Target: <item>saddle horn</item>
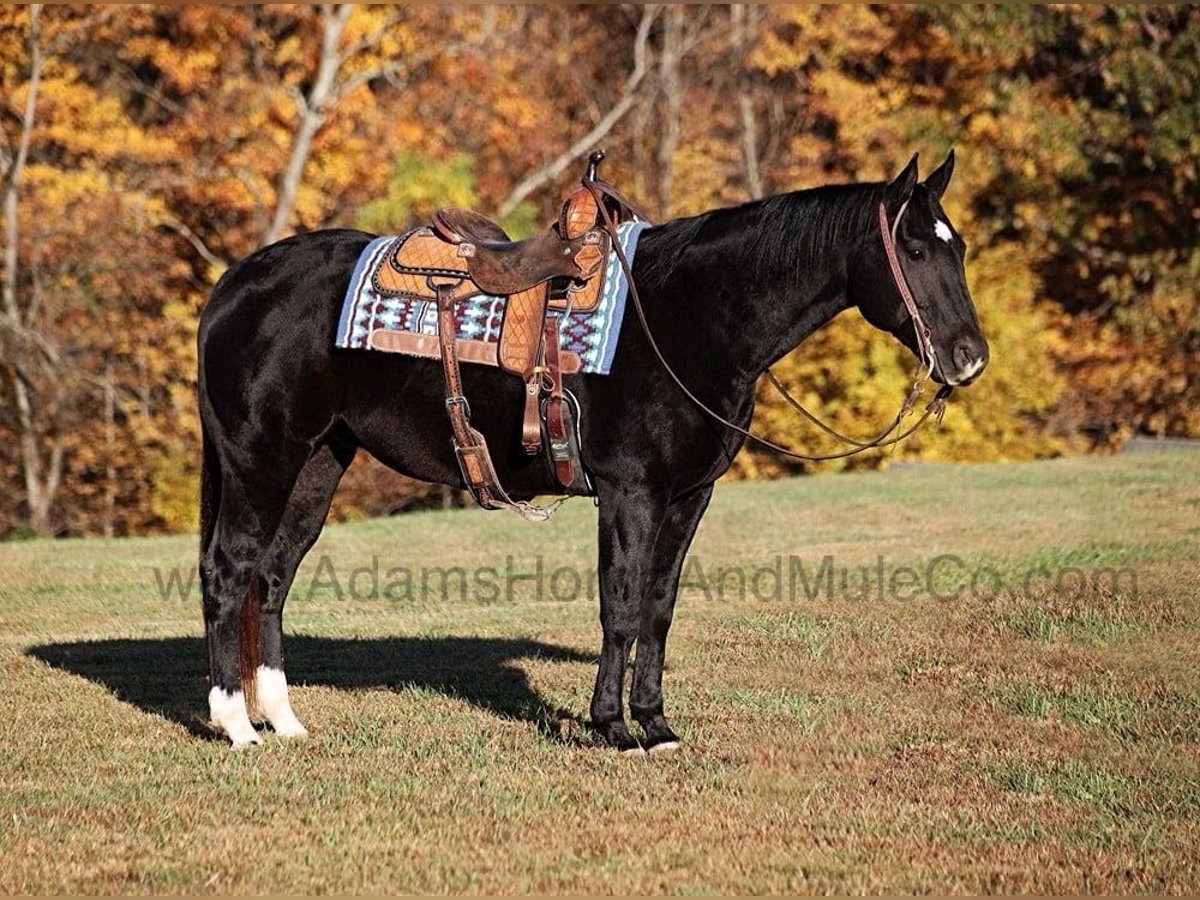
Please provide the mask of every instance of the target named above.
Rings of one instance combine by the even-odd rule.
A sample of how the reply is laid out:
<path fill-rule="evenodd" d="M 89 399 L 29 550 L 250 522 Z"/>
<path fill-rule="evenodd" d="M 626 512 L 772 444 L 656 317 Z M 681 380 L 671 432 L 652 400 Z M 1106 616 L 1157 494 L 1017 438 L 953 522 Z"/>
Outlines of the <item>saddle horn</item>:
<path fill-rule="evenodd" d="M 598 176 L 598 164 L 606 158 L 606 151 L 602 148 L 598 148 L 589 155 L 588 165 L 585 175 L 585 181 L 595 181 Z"/>

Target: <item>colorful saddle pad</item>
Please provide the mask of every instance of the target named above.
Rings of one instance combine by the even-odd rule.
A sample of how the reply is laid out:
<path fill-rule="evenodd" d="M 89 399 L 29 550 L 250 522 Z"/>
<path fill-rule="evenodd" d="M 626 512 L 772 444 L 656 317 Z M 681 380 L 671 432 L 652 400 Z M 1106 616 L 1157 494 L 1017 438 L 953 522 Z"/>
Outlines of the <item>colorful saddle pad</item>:
<path fill-rule="evenodd" d="M 413 232 L 402 235 L 376 238 L 361 252 L 346 292 L 334 346 L 345 349 L 384 350 L 422 356 L 435 355 L 436 341 L 388 340 L 390 334 L 437 336 L 437 303 L 425 297 L 418 297 L 385 288 L 396 281 L 378 277 L 381 269 L 389 265 L 394 248 L 402 244 Z M 578 357 L 578 372 L 609 374 L 619 337 L 629 285 L 615 252 L 608 250 L 600 298 L 590 310 L 569 309 L 560 328 L 563 356 Z M 508 297 L 481 294 L 456 301 L 457 338 L 474 346 L 498 345 Z M 623 250 L 632 265 L 641 232 L 648 226 L 644 221 L 628 221 L 617 226 Z M 485 353 L 464 353 L 463 362 L 493 362 Z"/>

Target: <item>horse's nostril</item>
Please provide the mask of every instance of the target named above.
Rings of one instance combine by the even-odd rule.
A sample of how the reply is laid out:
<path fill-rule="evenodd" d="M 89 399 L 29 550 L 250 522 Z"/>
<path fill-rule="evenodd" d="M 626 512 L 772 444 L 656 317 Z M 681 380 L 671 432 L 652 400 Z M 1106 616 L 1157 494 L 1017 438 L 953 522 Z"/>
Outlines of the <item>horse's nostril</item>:
<path fill-rule="evenodd" d="M 954 343 L 950 356 L 955 372 L 950 374 L 950 383 L 957 384 L 970 384 L 987 363 L 988 351 L 986 343 L 978 342 L 969 338 L 964 338 Z"/>
<path fill-rule="evenodd" d="M 964 369 L 977 360 L 974 346 L 967 342 L 960 342 L 955 345 L 953 352 L 953 361 L 958 368 Z"/>
<path fill-rule="evenodd" d="M 988 356 L 988 348 L 984 343 L 982 347 L 978 342 L 970 340 L 970 338 L 955 342 L 953 355 L 954 365 L 963 368 L 985 361 Z"/>

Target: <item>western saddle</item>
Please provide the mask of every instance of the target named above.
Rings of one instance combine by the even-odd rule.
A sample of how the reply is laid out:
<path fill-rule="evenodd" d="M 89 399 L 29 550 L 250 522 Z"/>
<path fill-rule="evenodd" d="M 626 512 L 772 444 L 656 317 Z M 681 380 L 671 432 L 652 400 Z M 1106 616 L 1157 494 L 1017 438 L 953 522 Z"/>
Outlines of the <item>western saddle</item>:
<path fill-rule="evenodd" d="M 556 222 L 528 239 L 513 242 L 499 225 L 474 211 L 444 207 L 433 214 L 431 224 L 400 237 L 372 278 L 376 292 L 437 303 L 438 337 L 379 329 L 370 334 L 370 347 L 442 359 L 446 388 L 446 402 L 456 453 L 465 482 L 480 505 L 489 509 L 513 506 L 524 513 L 533 508 L 511 500 L 498 481 L 484 437 L 470 425 L 470 407 L 462 392 L 460 360 L 496 366 L 522 378 L 526 387 L 520 440 L 525 453 L 536 456 L 546 444 L 556 478 L 567 491 L 586 492 L 587 482 L 580 462 L 571 403 L 565 401 L 562 374 L 578 372 L 582 363 L 576 354 L 560 350 L 560 324 L 569 311 L 593 311 L 600 301 L 612 236 L 600 223 L 628 220 L 639 214 L 618 192 L 595 176 L 604 151 L 593 152 L 580 186 L 566 198 Z M 456 333 L 455 303 L 481 294 L 506 298 L 498 344 L 459 338 Z M 548 440 L 543 442 L 543 422 Z"/>

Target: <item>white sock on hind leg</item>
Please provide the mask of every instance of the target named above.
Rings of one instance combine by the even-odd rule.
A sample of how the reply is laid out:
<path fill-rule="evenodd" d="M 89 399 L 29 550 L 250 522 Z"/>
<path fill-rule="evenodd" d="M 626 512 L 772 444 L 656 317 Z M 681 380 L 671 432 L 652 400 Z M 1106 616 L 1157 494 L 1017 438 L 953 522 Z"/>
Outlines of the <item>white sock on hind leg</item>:
<path fill-rule="evenodd" d="M 227 735 L 236 749 L 255 744 L 261 743 L 261 739 L 251 722 L 248 715 L 244 695 L 241 690 L 230 693 L 219 687 L 213 686 L 210 691 L 209 698 L 211 721 Z"/>
<path fill-rule="evenodd" d="M 283 671 L 260 665 L 256 673 L 256 687 L 258 708 L 270 723 L 274 731 L 281 736 L 305 736 L 308 732 L 296 716 L 290 704 L 286 679 Z"/>

